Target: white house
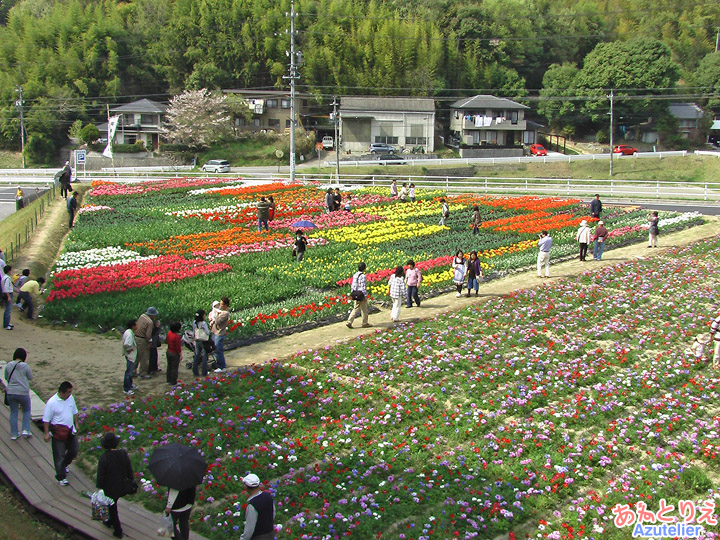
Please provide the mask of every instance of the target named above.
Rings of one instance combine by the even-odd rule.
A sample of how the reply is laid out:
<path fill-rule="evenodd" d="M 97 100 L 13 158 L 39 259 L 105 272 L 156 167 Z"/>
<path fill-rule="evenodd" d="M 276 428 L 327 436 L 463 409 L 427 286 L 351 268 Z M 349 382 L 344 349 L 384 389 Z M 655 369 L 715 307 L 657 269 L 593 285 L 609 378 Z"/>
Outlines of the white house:
<path fill-rule="evenodd" d="M 433 99 L 410 97 L 341 97 L 339 113 L 340 117 L 341 152 L 366 153 L 371 143 L 385 143 L 395 146 L 399 151 L 402 147 L 407 150 L 420 149 L 424 152 L 429 153 L 434 151 L 435 104 Z"/>

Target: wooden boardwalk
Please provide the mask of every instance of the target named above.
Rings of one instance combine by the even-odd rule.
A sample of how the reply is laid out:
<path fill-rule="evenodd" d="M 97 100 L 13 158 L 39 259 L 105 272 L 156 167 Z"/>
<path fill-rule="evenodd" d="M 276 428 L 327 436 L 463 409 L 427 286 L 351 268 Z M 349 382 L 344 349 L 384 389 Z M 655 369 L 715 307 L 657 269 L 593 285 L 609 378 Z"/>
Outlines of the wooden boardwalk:
<path fill-rule="evenodd" d="M 0 404 L 0 469 L 33 508 L 61 523 L 73 530 L 95 539 L 113 539 L 112 530 L 107 528 L 100 522 L 91 520 L 90 500 L 84 494 L 96 491 L 94 481 L 86 476 L 75 466 L 71 464 L 68 478 L 71 484 L 62 488 L 55 479 L 51 453 L 51 444 L 44 441 L 41 430 L 33 423 L 32 428 L 33 435 L 30 439 L 21 438 L 12 442 L 9 433 L 9 407 Z M 160 522 L 160 515 L 151 513 L 138 504 L 130 503 L 121 498 L 118 507 L 120 518 L 126 538 L 133 540 L 144 540 L 157 538 L 157 532 Z M 190 538 L 196 540 L 205 540 L 202 536 L 192 533 Z"/>

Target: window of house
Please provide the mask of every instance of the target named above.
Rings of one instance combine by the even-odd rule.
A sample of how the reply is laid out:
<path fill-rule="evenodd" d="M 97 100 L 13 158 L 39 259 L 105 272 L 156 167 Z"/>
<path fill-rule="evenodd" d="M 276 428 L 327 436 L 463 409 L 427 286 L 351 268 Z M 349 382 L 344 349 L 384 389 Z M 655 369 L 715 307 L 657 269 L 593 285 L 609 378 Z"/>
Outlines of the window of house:
<path fill-rule="evenodd" d="M 455 110 L 454 115 L 455 115 L 455 119 L 459 119 L 460 117 L 460 112 L 459 110 Z"/>
<path fill-rule="evenodd" d="M 291 126 L 291 121 L 290 119 L 286 119 L 285 123 L 285 127 L 289 129 Z"/>
<path fill-rule="evenodd" d="M 128 134 L 125 135 L 124 144 L 135 144 L 137 141 L 137 136 L 135 135 L 126 135 Z"/>
<path fill-rule="evenodd" d="M 273 127 L 279 127 L 280 125 L 280 119 L 275 118 L 272 118 L 268 119 L 268 126 Z"/>
<path fill-rule="evenodd" d="M 497 144 L 497 131 L 493 130 L 487 130 L 485 133 L 485 140 L 486 144 L 495 145 Z"/>
<path fill-rule="evenodd" d="M 409 134 L 406 138 L 406 144 L 411 145 L 426 145 L 426 137 L 424 137 L 424 124 L 411 124 L 409 127 Z"/>
<path fill-rule="evenodd" d="M 253 126 L 256 127 L 260 127 L 261 125 L 261 119 L 259 118 L 253 118 Z"/>
<path fill-rule="evenodd" d="M 291 107 L 291 100 L 287 98 L 283 98 L 280 102 L 281 104 L 281 108 L 286 109 L 292 108 Z"/>
<path fill-rule="evenodd" d="M 135 122 L 135 115 L 132 113 L 127 113 L 123 115 L 123 124 L 127 126 L 128 125 L 133 125 Z"/>
<path fill-rule="evenodd" d="M 140 123 L 143 125 L 157 125 L 157 115 L 153 114 L 141 114 L 141 119 Z"/>
<path fill-rule="evenodd" d="M 518 122 L 518 111 L 510 111 L 509 113 L 510 119 L 512 124 L 517 124 Z"/>
<path fill-rule="evenodd" d="M 266 102 L 266 106 L 269 108 L 278 108 L 278 99 L 267 99 Z"/>
<path fill-rule="evenodd" d="M 398 136 L 395 136 L 394 131 L 395 124 L 391 122 L 386 122 L 384 123 L 379 123 L 379 135 L 374 136 L 376 137 L 374 142 L 379 143 L 394 144 L 398 144 L 399 138 Z"/>

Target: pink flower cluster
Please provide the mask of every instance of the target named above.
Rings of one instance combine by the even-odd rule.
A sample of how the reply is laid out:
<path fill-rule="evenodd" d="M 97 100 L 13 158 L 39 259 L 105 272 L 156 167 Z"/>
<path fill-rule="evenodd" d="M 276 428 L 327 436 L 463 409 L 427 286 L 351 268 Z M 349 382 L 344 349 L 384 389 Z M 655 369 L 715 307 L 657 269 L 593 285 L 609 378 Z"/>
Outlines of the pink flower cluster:
<path fill-rule="evenodd" d="M 193 252 L 193 255 L 205 259 L 211 259 L 222 258 L 240 255 L 253 252 L 263 252 L 275 249 L 291 249 L 294 244 L 294 237 L 285 237 L 280 239 L 270 241 L 256 242 L 248 244 L 224 246 L 220 248 Z M 327 244 L 327 240 L 323 238 L 309 238 L 308 245 L 312 247 Z"/>
<path fill-rule="evenodd" d="M 269 223 L 269 228 L 280 229 L 284 228 L 295 229 L 309 229 L 306 227 L 295 227 L 291 224 L 301 220 L 307 220 L 313 222 L 319 229 L 349 226 L 385 219 L 380 216 L 358 212 L 335 211 L 330 213 L 311 215 L 306 215 L 278 220 L 274 220 Z"/>
<path fill-rule="evenodd" d="M 214 184 L 229 183 L 231 179 L 219 178 L 174 178 L 163 180 L 156 180 L 133 184 L 103 183 L 99 185 L 95 185 L 90 192 L 90 196 L 106 196 L 140 194 L 178 188 L 188 188 Z M 236 181 L 239 179 L 234 179 L 232 181 Z"/>

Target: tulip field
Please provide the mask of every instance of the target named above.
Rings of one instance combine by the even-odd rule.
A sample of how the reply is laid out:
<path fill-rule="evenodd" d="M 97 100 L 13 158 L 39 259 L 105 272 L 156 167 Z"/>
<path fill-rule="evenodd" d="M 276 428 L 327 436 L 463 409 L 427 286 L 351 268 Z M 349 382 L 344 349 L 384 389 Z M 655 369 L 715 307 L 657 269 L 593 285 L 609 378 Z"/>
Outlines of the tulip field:
<path fill-rule="evenodd" d="M 389 186 L 344 191 L 343 201 L 350 195 L 352 211 L 324 212 L 324 187 L 283 182 L 253 183 L 241 179 L 183 178 L 130 184 L 95 181 L 85 196 L 74 227 L 53 270 L 44 316 L 50 320 L 71 322 L 87 328 L 117 327 L 155 305 L 163 322 L 190 321 L 196 309 L 209 310 L 212 301 L 226 295 L 232 300 L 228 341 L 239 340 L 312 321 L 322 321 L 348 312 L 350 279 L 361 259 L 366 262 L 370 298 L 387 301 L 387 278 L 395 267 L 413 259 L 423 273 L 422 294 L 448 290 L 452 284 L 451 260 L 456 251 L 477 251 L 486 275 L 526 268 L 535 264 L 537 232 L 547 228 L 554 238 L 553 259 L 576 253 L 575 231 L 582 219 L 589 219 L 587 208 L 580 201 L 554 198 L 463 195 L 448 197 L 451 214 L 446 226 L 439 225 L 442 192 L 419 191 L 416 202 L 401 203 L 389 197 Z M 647 234 L 646 212 L 631 207 L 608 210 L 603 216 L 611 236 L 608 245 L 641 240 Z M 301 264 L 290 257 L 295 233 L 294 222 L 309 219 L 316 227 L 307 230 L 309 248 Z M 273 195 L 277 209 L 268 231 L 257 232 L 256 204 L 260 197 Z M 663 233 L 703 221 L 699 215 L 666 213 L 659 224 Z M 483 219 L 481 234 L 473 236 L 469 226 L 472 205 L 478 205 Z"/>
<path fill-rule="evenodd" d="M 178 386 L 163 396 L 140 398 L 81 412 L 81 456 L 93 467 L 100 452 L 100 439 L 106 430 L 115 429 L 127 447 L 142 486 L 136 498 L 155 511 L 163 508 L 165 492 L 148 473 L 147 462 L 153 448 L 169 440 L 199 447 L 210 464 L 191 518 L 192 528 L 212 539 L 239 538 L 245 518 L 241 476 L 254 471 L 270 487 L 277 504 L 278 539 L 384 538 L 409 540 L 480 539 L 628 539 L 638 518 L 663 509 L 662 519 L 703 526 L 702 538 L 718 538 L 715 503 L 720 496 L 716 463 L 720 456 L 720 373 L 709 366 L 710 348 L 699 358 L 685 351 L 698 333 L 706 333 L 718 307 L 720 236 L 681 248 L 669 249 L 653 258 L 594 268 L 579 276 L 516 292 L 418 323 L 402 323 L 334 347 L 297 353 L 289 363 L 260 365 Z M 421 228 L 434 226 L 411 213 L 433 203 L 430 199 L 400 209 L 409 215 L 392 218 Z M 428 261 L 440 255 L 423 242 Z M 506 255 L 520 261 L 524 251 Z M 513 244 L 524 241 L 518 231 Z M 357 247 L 369 253 L 373 245 Z"/>

